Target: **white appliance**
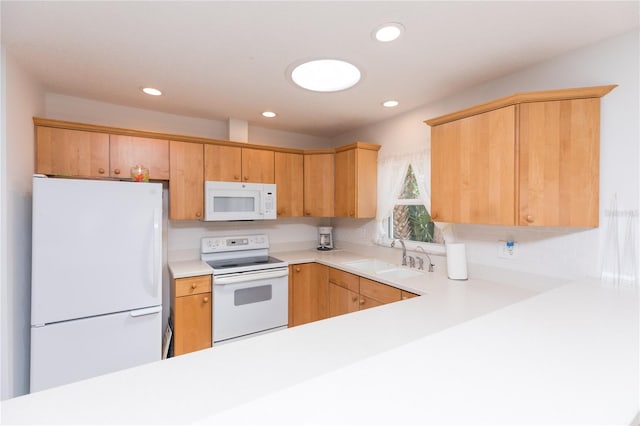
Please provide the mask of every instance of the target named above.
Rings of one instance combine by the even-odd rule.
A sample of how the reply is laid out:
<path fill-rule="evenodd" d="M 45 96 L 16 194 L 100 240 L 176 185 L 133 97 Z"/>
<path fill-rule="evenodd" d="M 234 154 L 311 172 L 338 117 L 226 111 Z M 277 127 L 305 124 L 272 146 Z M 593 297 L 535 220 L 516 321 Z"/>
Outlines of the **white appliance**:
<path fill-rule="evenodd" d="M 162 339 L 162 282 L 161 267 L 162 245 L 162 185 L 158 183 L 144 183 L 46 178 L 35 175 L 33 182 L 31 329 L 31 360 L 30 383 L 32 392 L 161 359 Z"/>
<path fill-rule="evenodd" d="M 201 241 L 201 259 L 213 267 L 213 325 L 212 334 L 214 344 L 226 343 L 240 339 L 286 328 L 288 324 L 288 263 L 270 256 L 268 252 L 269 244 L 268 235 L 255 235 L 216 237 L 204 237 Z"/>
<path fill-rule="evenodd" d="M 317 250 L 324 251 L 332 250 L 334 248 L 333 245 L 332 227 L 321 226 L 323 227 L 318 227 L 318 245 Z"/>
<path fill-rule="evenodd" d="M 277 218 L 277 207 L 276 184 L 270 184 L 233 182 L 205 181 L 205 221 L 261 220 Z"/>

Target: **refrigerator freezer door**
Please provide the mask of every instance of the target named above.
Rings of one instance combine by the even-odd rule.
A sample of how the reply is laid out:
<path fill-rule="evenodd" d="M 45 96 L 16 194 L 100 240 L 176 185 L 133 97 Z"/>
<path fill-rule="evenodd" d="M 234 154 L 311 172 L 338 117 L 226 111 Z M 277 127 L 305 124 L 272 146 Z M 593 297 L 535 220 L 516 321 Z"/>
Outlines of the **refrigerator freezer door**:
<path fill-rule="evenodd" d="M 41 178 L 34 178 L 33 202 L 32 293 L 32 325 L 39 325 L 153 306 L 161 305 L 162 185 L 157 183 L 143 183 Z"/>
<path fill-rule="evenodd" d="M 161 359 L 161 306 L 142 310 L 112 314 L 32 328 L 31 355 L 31 393 L 49 388 L 143 364 Z"/>

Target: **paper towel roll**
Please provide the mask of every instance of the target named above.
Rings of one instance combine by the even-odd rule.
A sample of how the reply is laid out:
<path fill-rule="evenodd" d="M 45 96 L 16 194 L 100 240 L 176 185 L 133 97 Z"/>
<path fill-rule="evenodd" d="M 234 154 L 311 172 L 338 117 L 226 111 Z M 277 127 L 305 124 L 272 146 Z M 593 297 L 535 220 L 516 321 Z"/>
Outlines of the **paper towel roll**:
<path fill-rule="evenodd" d="M 456 280 L 468 280 L 466 257 L 466 249 L 464 243 L 447 243 L 446 246 L 447 270 L 449 279 Z"/>

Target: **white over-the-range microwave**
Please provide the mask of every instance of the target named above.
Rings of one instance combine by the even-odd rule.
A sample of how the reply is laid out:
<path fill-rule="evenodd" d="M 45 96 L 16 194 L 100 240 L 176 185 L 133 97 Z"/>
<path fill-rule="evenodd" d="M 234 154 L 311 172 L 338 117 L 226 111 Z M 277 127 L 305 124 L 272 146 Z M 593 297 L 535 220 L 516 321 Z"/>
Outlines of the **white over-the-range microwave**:
<path fill-rule="evenodd" d="M 205 196 L 205 221 L 263 220 L 277 218 L 277 207 L 276 184 L 206 181 L 204 190 Z"/>

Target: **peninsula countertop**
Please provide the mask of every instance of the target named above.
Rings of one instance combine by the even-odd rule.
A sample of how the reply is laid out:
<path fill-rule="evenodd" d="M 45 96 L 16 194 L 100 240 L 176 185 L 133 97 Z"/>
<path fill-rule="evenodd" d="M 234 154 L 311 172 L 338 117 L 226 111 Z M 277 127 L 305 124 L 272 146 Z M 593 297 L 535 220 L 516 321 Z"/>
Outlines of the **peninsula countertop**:
<path fill-rule="evenodd" d="M 98 377 L 2 402 L 2 424 L 27 423 L 226 424 L 350 424 L 588 424 L 629 424 L 638 413 L 639 385 L 638 290 L 614 288 L 586 278 L 565 284 L 513 272 L 504 272 L 501 281 L 474 278 L 463 282 L 448 281 L 439 267 L 423 286 L 405 281 L 406 288 L 423 296 L 304 325 Z M 278 257 L 293 263 L 310 260 L 337 267 L 361 254 L 336 252 L 322 257 L 314 253 L 278 253 Z"/>

